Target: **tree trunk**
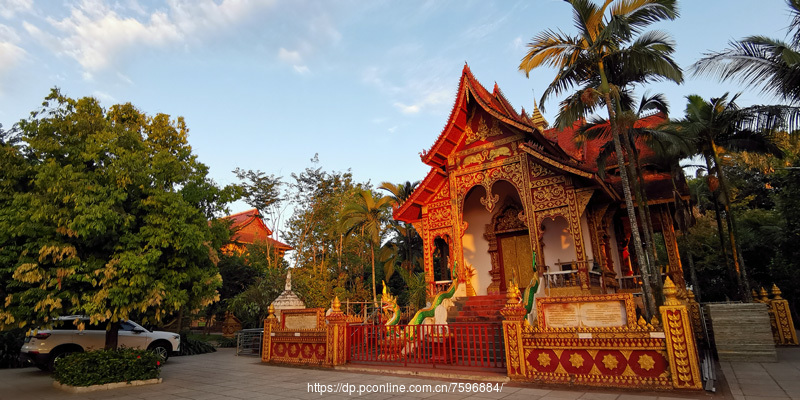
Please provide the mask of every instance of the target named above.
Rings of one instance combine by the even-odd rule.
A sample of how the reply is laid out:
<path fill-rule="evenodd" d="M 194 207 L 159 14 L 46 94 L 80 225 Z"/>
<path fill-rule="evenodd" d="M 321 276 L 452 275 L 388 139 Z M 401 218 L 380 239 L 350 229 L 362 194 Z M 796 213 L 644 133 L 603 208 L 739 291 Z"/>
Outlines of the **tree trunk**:
<path fill-rule="evenodd" d="M 104 348 L 107 350 L 115 350 L 118 346 L 119 328 L 121 324 L 119 320 L 110 324 L 106 332 L 105 340 L 105 344 Z"/>
<path fill-rule="evenodd" d="M 655 247 L 654 234 L 650 212 L 645 191 L 643 176 L 638 158 L 638 153 L 630 137 L 626 137 L 625 144 L 627 153 L 631 155 L 631 159 L 628 164 L 634 167 L 630 169 L 633 185 L 637 201 L 637 208 L 640 220 L 645 226 L 643 230 L 645 235 L 644 252 L 647 257 L 645 266 L 649 269 L 654 298 L 657 306 L 663 304 L 663 283 L 661 279 L 661 272 L 657 265 L 657 255 Z"/>
<path fill-rule="evenodd" d="M 736 240 L 736 232 L 735 219 L 730 209 L 730 194 L 727 187 L 727 183 L 720 163 L 715 143 L 712 140 L 711 147 L 720 188 L 720 190 L 724 197 L 723 202 L 724 209 L 728 226 L 728 233 L 731 246 L 732 257 L 737 280 L 738 288 L 741 294 L 741 299 L 746 302 L 752 302 L 752 297 L 744 263 L 739 246 Z"/>
<path fill-rule="evenodd" d="M 373 302 L 375 307 L 377 307 L 376 283 L 375 274 L 375 265 L 374 250 L 374 246 L 371 246 L 371 250 L 372 282 Z"/>
<path fill-rule="evenodd" d="M 643 283 L 642 287 L 644 302 L 648 319 L 658 314 L 651 286 L 651 281 L 648 270 L 642 267 L 642 256 L 645 254 L 642 245 L 635 213 L 629 180 L 625 163 L 623 150 L 619 132 L 618 131 L 608 83 L 604 70 L 603 64 L 601 61 L 598 65 L 602 83 L 601 90 L 605 100 L 612 133 L 613 142 L 617 159 L 629 222 L 631 227 L 631 234 L 638 257 L 637 260 L 642 276 Z"/>

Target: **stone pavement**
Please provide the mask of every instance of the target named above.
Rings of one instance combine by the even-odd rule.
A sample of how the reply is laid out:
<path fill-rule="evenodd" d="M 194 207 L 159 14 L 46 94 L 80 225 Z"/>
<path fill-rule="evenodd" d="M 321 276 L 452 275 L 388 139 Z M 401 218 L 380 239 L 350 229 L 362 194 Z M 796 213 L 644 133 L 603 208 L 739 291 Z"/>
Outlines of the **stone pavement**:
<path fill-rule="evenodd" d="M 679 392 L 644 392 L 613 390 L 574 389 L 511 383 L 505 383 L 499 392 L 437 394 L 425 389 L 420 393 L 375 393 L 359 395 L 355 393 L 321 394 L 315 390 L 315 384 L 336 386 L 340 384 L 350 384 L 358 391 L 359 385 L 403 385 L 407 390 L 413 385 L 444 385 L 451 387 L 450 383 L 473 383 L 482 381 L 459 381 L 452 378 L 428 378 L 404 375 L 372 374 L 350 371 L 275 366 L 262 364 L 255 357 L 235 356 L 232 349 L 221 349 L 216 353 L 184 357 L 173 357 L 162 369 L 163 384 L 94 392 L 85 394 L 70 394 L 53 388 L 51 376 L 34 368 L 0 370 L 0 400 L 67 399 L 107 399 L 122 400 L 145 399 L 167 400 L 182 399 L 208 400 L 217 399 L 330 399 L 360 398 L 373 399 L 429 398 L 439 400 L 462 399 L 596 399 L 600 400 L 679 399 L 748 399 L 787 398 L 800 399 L 800 348 L 784 348 L 779 350 L 780 364 L 722 363 L 726 376 L 730 376 L 731 388 L 720 388 L 716 394 Z"/>
<path fill-rule="evenodd" d="M 778 363 L 721 362 L 720 366 L 727 381 L 731 396 L 737 400 L 774 399 L 787 399 L 800 400 L 800 348 L 794 347 L 779 347 L 777 351 L 778 355 Z"/>

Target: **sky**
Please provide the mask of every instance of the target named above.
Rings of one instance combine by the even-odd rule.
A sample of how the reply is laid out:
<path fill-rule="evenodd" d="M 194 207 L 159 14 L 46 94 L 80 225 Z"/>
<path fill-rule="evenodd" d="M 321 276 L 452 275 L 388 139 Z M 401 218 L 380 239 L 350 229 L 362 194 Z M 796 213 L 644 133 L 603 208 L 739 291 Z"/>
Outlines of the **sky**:
<path fill-rule="evenodd" d="M 283 176 L 284 183 L 308 167 L 320 166 L 327 171 L 351 171 L 356 181 L 373 183 L 422 180 L 430 168 L 420 162 L 419 153 L 430 147 L 444 127 L 452 107 L 462 69 L 466 62 L 478 80 L 491 91 L 495 81 L 514 107 L 530 110 L 554 76 L 553 70 L 536 69 L 528 79 L 517 68 L 533 35 L 549 28 L 575 34 L 569 5 L 559 0 L 495 1 L 401 0 L 155 0 L 85 1 L 0 0 L 0 123 L 7 129 L 36 109 L 54 86 L 70 97 L 94 96 L 104 107 L 129 102 L 150 115 L 161 113 L 184 117 L 190 129 L 189 142 L 200 161 L 210 166 L 210 176 L 220 185 L 238 182 L 232 171 L 238 167 Z M 676 60 L 685 70 L 705 52 L 723 50 L 729 41 L 756 34 L 784 39 L 790 19 L 784 0 L 679 0 L 680 18 L 652 26 L 671 34 L 677 44 Z M 666 94 L 674 117 L 682 116 L 686 95 L 697 94 L 707 98 L 744 90 L 737 82 L 720 83 L 709 77 L 693 78 L 687 75 L 686 83 L 650 85 L 649 92 Z M 773 100 L 748 89 L 739 100 L 740 105 L 769 103 Z M 560 97 L 544 103 L 544 117 L 553 122 Z M 233 213 L 250 208 L 241 202 L 232 205 Z M 318 154 L 318 165 L 310 162 Z"/>

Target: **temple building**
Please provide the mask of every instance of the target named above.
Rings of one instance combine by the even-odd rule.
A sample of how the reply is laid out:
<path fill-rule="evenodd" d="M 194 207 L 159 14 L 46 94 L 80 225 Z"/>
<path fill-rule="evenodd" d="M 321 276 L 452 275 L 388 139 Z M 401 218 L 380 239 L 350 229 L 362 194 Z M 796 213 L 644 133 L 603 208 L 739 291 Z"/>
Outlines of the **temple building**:
<path fill-rule="evenodd" d="M 230 244 L 226 245 L 222 250 L 225 252 L 243 252 L 248 245 L 261 242 L 271 246 L 275 253 L 279 258 L 284 256 L 285 252 L 292 249 L 290 246 L 272 238 L 272 231 L 265 224 L 260 213 L 257 209 L 253 209 L 223 217 L 231 222 L 231 229 L 233 233 Z"/>
<path fill-rule="evenodd" d="M 548 129 L 548 124 L 535 106 L 531 114 L 515 111 L 497 86 L 490 91 L 480 84 L 465 64 L 453 108 L 443 130 L 430 148 L 421 154 L 422 161 L 431 169 L 407 201 L 394 210 L 394 219 L 412 223 L 423 238 L 425 274 L 431 297 L 450 284 L 450 268 L 455 264 L 466 285 L 460 285 L 460 296 L 504 294 L 508 281 L 514 281 L 523 290 L 534 279 L 533 256 L 540 276 L 539 296 L 577 295 L 640 291 L 640 280 L 633 248 L 616 159 L 607 159 L 604 175 L 599 173 L 597 159 L 606 140 L 599 139 L 575 143 L 575 129 Z M 667 251 L 659 267 L 681 287 L 684 283 L 673 218 L 675 197 L 688 198 L 688 189 L 684 180 L 645 163 L 645 187 L 656 240 Z M 640 124 L 654 125 L 665 119 L 663 114 L 647 116 Z M 641 144 L 637 144 L 642 161 L 652 151 Z"/>

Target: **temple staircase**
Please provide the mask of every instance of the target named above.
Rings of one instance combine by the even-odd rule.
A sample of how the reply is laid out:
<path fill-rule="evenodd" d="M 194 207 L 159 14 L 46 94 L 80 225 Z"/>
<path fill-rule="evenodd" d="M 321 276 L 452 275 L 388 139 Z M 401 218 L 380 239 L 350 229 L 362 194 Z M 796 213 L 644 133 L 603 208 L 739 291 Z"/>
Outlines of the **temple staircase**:
<path fill-rule="evenodd" d="M 504 308 L 507 299 L 504 293 L 497 295 L 489 295 L 465 297 L 460 298 L 454 301 L 454 305 L 448 312 L 448 322 L 479 322 L 484 323 L 495 322 L 500 323 L 504 320 L 499 311 Z"/>
<path fill-rule="evenodd" d="M 499 313 L 507 301 L 506 295 L 502 294 L 465 297 L 454 300 L 454 306 L 448 310 L 448 323 L 465 327 L 458 329 L 458 337 L 455 341 L 455 356 L 463 363 L 488 367 L 504 367 L 505 359 L 505 351 L 502 327 L 503 316 Z"/>

